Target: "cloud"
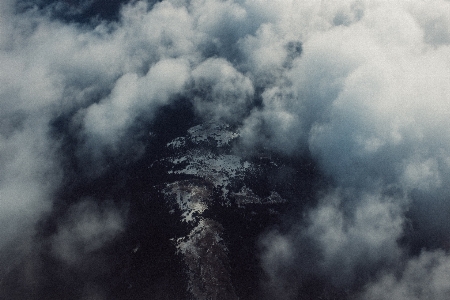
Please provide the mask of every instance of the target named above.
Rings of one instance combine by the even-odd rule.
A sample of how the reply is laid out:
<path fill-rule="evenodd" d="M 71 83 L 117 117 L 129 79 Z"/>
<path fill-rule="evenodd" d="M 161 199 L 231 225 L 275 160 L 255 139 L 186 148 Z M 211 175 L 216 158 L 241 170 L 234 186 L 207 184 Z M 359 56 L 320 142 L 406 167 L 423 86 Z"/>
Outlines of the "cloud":
<path fill-rule="evenodd" d="M 211 58 L 203 62 L 192 71 L 192 76 L 194 83 L 194 94 L 192 100 L 199 115 L 209 118 L 231 122 L 239 122 L 247 115 L 253 104 L 254 89 L 251 80 L 236 70 L 230 63 L 223 59 L 219 59 Z"/>
<path fill-rule="evenodd" d="M 21 268 L 25 265 L 29 272 L 24 274 L 24 286 L 33 286 L 35 278 L 33 272 L 37 256 L 35 252 L 38 247 L 34 242 L 34 238 L 37 233 L 36 224 L 44 217 L 51 213 L 54 194 L 62 179 L 62 174 L 57 160 L 58 156 L 54 149 L 59 144 L 49 142 L 46 137 L 45 126 L 42 125 L 42 120 L 24 120 L 24 116 L 15 117 L 11 116 L 2 116 L 2 130 L 7 131 L 1 133 L 0 142 L 0 200 L 0 276 L 2 280 L 18 267 Z M 0 290 L 0 295 L 4 295 L 2 284 Z"/>
<path fill-rule="evenodd" d="M 331 274 L 331 281 L 338 286 L 350 286 L 356 279 L 357 269 L 366 269 L 377 268 L 383 265 L 395 262 L 400 257 L 401 253 L 396 240 L 402 235 L 403 221 L 401 209 L 398 204 L 398 199 L 380 199 L 378 195 L 362 195 L 360 199 L 345 199 L 349 201 L 357 201 L 356 208 L 347 213 L 345 207 L 349 203 L 342 203 L 344 197 L 337 195 L 326 196 L 323 204 L 311 212 L 309 218 L 311 223 L 307 228 L 305 234 L 311 239 L 315 240 L 322 252 L 322 260 L 319 264 L 319 268 L 327 275 Z"/>
<path fill-rule="evenodd" d="M 314 191 L 315 206 L 298 196 L 295 218 L 289 217 L 278 231 L 270 229 L 261 238 L 261 266 L 265 272 L 268 298 L 277 296 L 287 299 L 315 294 L 309 284 L 350 295 L 373 298 L 445 299 L 449 287 L 439 279 L 449 277 L 447 251 L 450 173 L 450 84 L 450 5 L 448 1 L 345 1 L 329 3 L 313 1 L 217 0 L 113 2 L 118 13 L 100 14 L 96 20 L 89 20 L 88 8 L 98 7 L 100 1 L 83 1 L 76 5 L 66 1 L 29 2 L 8 0 L 0 3 L 0 182 L 0 260 L 8 263 L 0 271 L 0 284 L 22 260 L 40 260 L 30 254 L 33 250 L 44 251 L 45 241 L 51 241 L 52 254 L 69 268 L 109 244 L 125 230 L 125 213 L 119 207 L 99 205 L 103 198 L 96 195 L 75 195 L 71 206 L 58 210 L 63 191 L 70 188 L 73 180 L 88 185 L 109 171 L 109 164 L 138 159 L 147 151 L 142 138 L 160 111 L 177 100 L 189 102 L 199 120 L 217 120 L 233 123 L 241 133 L 241 144 L 236 146 L 235 153 L 245 155 L 262 147 L 292 161 L 307 157 L 326 181 L 314 184 L 324 189 Z M 57 220 L 54 230 L 40 237 L 39 225 L 50 217 Z M 86 295 L 103 296 L 102 288 L 86 286 Z M 18 249 L 18 258 L 13 262 L 6 259 Z"/>
<path fill-rule="evenodd" d="M 436 251 L 432 252 L 423 252 L 419 256 L 408 261 L 403 271 L 400 275 L 389 273 L 384 275 L 376 282 L 370 284 L 366 287 L 366 291 L 361 295 L 361 299 L 431 299 L 435 300 L 446 299 L 450 296 L 450 287 L 449 283 L 450 275 L 450 263 L 448 255 L 442 251 Z"/>
<path fill-rule="evenodd" d="M 263 268 L 268 275 L 267 284 L 272 288 L 268 291 L 274 297 L 280 293 L 286 295 L 281 299 L 294 299 L 300 295 L 306 296 L 310 292 L 301 288 L 312 281 L 319 287 L 322 280 L 332 287 L 344 290 L 350 290 L 375 274 L 380 270 L 392 268 L 398 265 L 404 253 L 397 243 L 402 234 L 405 221 L 403 217 L 404 201 L 388 197 L 382 197 L 377 194 L 367 194 L 359 195 L 352 191 L 341 191 L 337 190 L 326 194 L 321 198 L 318 206 L 308 212 L 303 225 L 297 224 L 286 233 L 282 233 L 275 231 L 270 232 L 261 239 Z"/>
<path fill-rule="evenodd" d="M 113 157 L 121 152 L 126 154 L 133 153 L 133 136 L 127 137 L 133 133 L 129 130 L 136 118 L 141 117 L 150 123 L 158 108 L 168 104 L 172 98 L 182 91 L 190 75 L 189 65 L 185 60 L 171 60 L 162 60 L 152 66 L 146 75 L 141 77 L 134 73 L 127 73 L 118 79 L 109 97 L 97 103 L 93 103 L 84 111 L 82 137 L 83 143 L 82 154 L 87 153 L 98 169 L 102 167 L 98 162 L 102 163 L 104 153 L 110 153 Z"/>
<path fill-rule="evenodd" d="M 48 121 L 52 114 L 49 104 L 62 93 L 58 83 L 42 61 L 30 59 L 27 55 L 26 37 L 28 26 L 24 21 L 12 15 L 12 1 L 2 2 L 2 29 L 0 33 L 1 52 L 0 57 L 0 62 L 3 66 L 0 75 L 0 166 L 1 172 L 0 181 L 0 257 L 3 266 L 0 271 L 2 277 L 16 264 L 20 262 L 24 255 L 29 255 L 31 250 L 29 246 L 35 233 L 35 225 L 44 216 L 51 212 L 54 195 L 62 179 L 62 172 L 59 164 L 58 141 L 49 139 L 49 132 Z M 8 260 L 3 258 L 9 257 L 11 253 L 15 253 L 15 259 Z"/>
<path fill-rule="evenodd" d="M 268 86 L 262 94 L 263 107 L 255 110 L 245 122 L 243 133 L 249 146 L 262 144 L 288 156 L 310 153 L 336 187 L 352 190 L 351 196 L 331 195 L 324 198 L 319 197 L 319 205 L 308 212 L 310 222 L 306 226 L 301 219 L 286 233 L 270 234 L 263 243 L 274 247 L 265 247 L 262 253 L 266 273 L 280 286 L 280 277 L 289 283 L 287 300 L 303 293 L 305 279 L 300 277 L 296 283 L 299 290 L 293 292 L 293 282 L 285 274 L 287 269 L 300 275 L 310 264 L 304 260 L 314 260 L 314 275 L 336 287 L 343 286 L 352 289 L 356 279 L 363 274 L 369 278 L 384 269 L 397 268 L 404 257 L 402 246 L 398 242 L 403 236 L 405 223 L 410 217 L 418 229 L 412 243 L 430 247 L 441 247 L 438 242 L 426 242 L 426 234 L 433 234 L 440 241 L 445 240 L 447 226 L 443 220 L 447 215 L 448 208 L 446 202 L 448 172 L 446 154 L 448 150 L 448 82 L 448 60 L 442 55 L 449 50 L 443 43 L 433 42 L 425 21 L 418 16 L 419 7 L 409 3 L 389 5 L 380 2 L 375 5 L 361 5 L 357 17 L 320 28 L 312 26 L 302 41 L 302 53 L 272 86 Z M 286 263 L 283 254 L 276 255 L 280 238 L 290 247 L 289 253 L 298 253 L 298 259 L 292 258 L 290 263 Z M 429 22 L 439 22 L 442 15 L 437 8 L 434 14 L 428 12 Z M 317 256 L 305 254 L 305 247 L 317 252 Z M 324 22 L 330 20 L 329 14 L 315 14 L 322 17 Z M 327 13 L 339 11 L 330 6 Z M 435 2 L 436 8 L 447 3 Z M 446 34 L 438 31 L 441 37 Z"/>
<path fill-rule="evenodd" d="M 43 136 L 46 133 L 35 131 L 36 127 L 25 129 L 6 139 L 2 139 L 1 156 L 2 156 L 1 167 L 4 173 L 1 177 L 0 192 L 1 190 L 1 205 L 2 239 L 2 244 L 7 243 L 16 234 L 21 232 L 26 228 L 30 230 L 30 226 L 44 213 L 49 211 L 51 207 L 51 195 L 54 190 L 54 185 L 59 183 L 60 175 L 56 164 L 52 162 L 54 155 L 48 151 L 51 145 L 47 145 Z M 26 127 L 31 126 L 27 124 Z"/>
<path fill-rule="evenodd" d="M 68 209 L 68 215 L 58 227 L 58 231 L 52 238 L 52 248 L 55 255 L 64 261 L 70 264 L 80 263 L 80 261 L 96 251 L 100 250 L 105 245 L 111 242 L 125 230 L 125 219 L 124 212 L 111 204 L 106 204 L 100 205 L 93 200 L 83 200 Z"/>

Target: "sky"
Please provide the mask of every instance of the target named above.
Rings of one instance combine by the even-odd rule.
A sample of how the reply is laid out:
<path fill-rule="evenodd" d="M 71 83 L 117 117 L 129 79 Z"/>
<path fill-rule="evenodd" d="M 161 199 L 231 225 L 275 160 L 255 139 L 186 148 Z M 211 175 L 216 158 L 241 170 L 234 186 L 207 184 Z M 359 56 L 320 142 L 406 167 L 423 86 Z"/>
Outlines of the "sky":
<path fill-rule="evenodd" d="M 231 123 L 242 135 L 233 152 L 249 158 L 261 148 L 291 160 L 310 159 L 321 176 L 313 195 L 314 205 L 305 206 L 301 195 L 295 198 L 299 208 L 278 226 L 267 228 L 258 239 L 258 258 L 262 272 L 259 293 L 268 299 L 309 299 L 312 280 L 331 293 L 345 299 L 446 299 L 450 298 L 450 62 L 450 2 L 445 0 L 373 1 L 223 0 L 99 1 L 2 0 L 0 6 L 0 296 L 5 299 L 34 298 L 39 291 L 62 290 L 65 285 L 80 291 L 67 294 L 67 299 L 108 299 L 107 284 L 98 279 L 108 271 L 108 250 L 133 225 L 129 199 L 135 196 L 133 190 L 117 193 L 110 182 L 118 183 L 120 175 L 137 176 L 136 163 L 157 158 L 158 145 L 147 138 L 154 128 L 176 134 L 178 123 L 212 121 Z M 161 114 L 172 110 L 171 122 L 162 122 Z M 71 276 L 88 278 L 77 285 L 70 281 Z M 162 174 L 146 174 L 157 182 Z M 45 276 L 48 264 L 57 265 Z M 145 186 L 136 176 L 134 185 Z M 49 284 L 57 276 L 57 287 Z M 147 209 L 159 210 L 156 204 Z"/>

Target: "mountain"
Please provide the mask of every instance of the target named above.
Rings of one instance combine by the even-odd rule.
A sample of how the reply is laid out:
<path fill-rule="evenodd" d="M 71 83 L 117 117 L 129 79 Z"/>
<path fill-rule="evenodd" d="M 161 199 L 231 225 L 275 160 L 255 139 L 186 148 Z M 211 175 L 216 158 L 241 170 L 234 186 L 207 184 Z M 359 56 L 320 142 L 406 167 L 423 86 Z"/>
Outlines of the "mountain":
<path fill-rule="evenodd" d="M 234 141 L 239 138 L 239 132 L 233 131 L 229 125 L 221 123 L 205 123 L 193 127 L 188 130 L 186 136 L 176 138 L 166 145 L 173 154 L 157 163 L 166 163 L 169 168 L 168 174 L 186 175 L 187 178 L 166 183 L 163 189 L 164 197 L 169 206 L 173 207 L 170 212 L 178 215 L 182 223 L 190 230 L 187 235 L 173 238 L 177 252 L 183 259 L 188 277 L 188 287 L 189 291 L 195 299 L 239 299 L 235 289 L 233 274 L 240 270 L 231 270 L 230 260 L 237 253 L 230 253 L 229 244 L 233 241 L 226 236 L 235 235 L 241 236 L 241 240 L 257 238 L 256 236 L 248 237 L 248 224 L 237 232 L 235 228 L 230 228 L 222 223 L 223 218 L 222 211 L 235 211 L 233 218 L 242 218 L 241 222 L 252 222 L 251 218 L 246 220 L 246 212 L 252 214 L 277 214 L 277 209 L 287 202 L 274 190 L 266 197 L 255 194 L 245 183 L 249 177 L 260 175 L 264 173 L 264 168 L 261 163 L 249 161 L 233 154 L 232 147 Z M 266 162 L 277 167 L 273 161 Z M 251 209 L 252 206 L 257 206 L 255 210 Z"/>

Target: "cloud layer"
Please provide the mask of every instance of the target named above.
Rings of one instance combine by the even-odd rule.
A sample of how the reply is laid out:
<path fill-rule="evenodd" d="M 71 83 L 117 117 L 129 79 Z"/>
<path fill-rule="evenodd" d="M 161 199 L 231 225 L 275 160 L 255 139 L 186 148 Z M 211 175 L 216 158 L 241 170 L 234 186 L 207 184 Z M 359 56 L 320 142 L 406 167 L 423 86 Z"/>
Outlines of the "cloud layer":
<path fill-rule="evenodd" d="M 65 201 L 60 195 L 73 176 L 91 182 L 117 165 L 139 159 L 146 151 L 144 140 L 160 109 L 183 101 L 191 104 L 198 119 L 224 121 L 239 127 L 242 137 L 235 153 L 246 155 L 261 147 L 288 158 L 310 157 L 327 180 L 314 196 L 318 205 L 306 208 L 299 195 L 297 218 L 289 218 L 282 230 L 269 229 L 260 239 L 261 268 L 266 272 L 261 284 L 267 299 L 294 299 L 321 294 L 320 286 L 339 297 L 359 297 L 365 299 L 447 299 L 450 291 L 449 270 L 450 154 L 450 3 L 444 0 L 424 1 L 344 1 L 328 3 L 318 1 L 216 0 L 167 0 L 156 3 L 143 1 L 115 3 L 116 14 L 91 16 L 101 1 L 82 1 L 78 6 L 69 1 L 40 2 L 7 0 L 0 3 L 0 208 L 0 266 L 0 281 L 36 248 L 50 246 L 55 257 L 70 265 L 100 249 L 126 229 L 126 213 L 121 206 L 102 206 L 99 202 L 81 197 L 69 202 L 57 218 L 56 229 L 45 238 L 35 237 L 37 225 Z M 69 139 L 71 154 L 65 150 Z M 70 7 L 63 16 L 61 7 Z M 11 260 L 11 253 L 17 253 L 17 259 Z"/>

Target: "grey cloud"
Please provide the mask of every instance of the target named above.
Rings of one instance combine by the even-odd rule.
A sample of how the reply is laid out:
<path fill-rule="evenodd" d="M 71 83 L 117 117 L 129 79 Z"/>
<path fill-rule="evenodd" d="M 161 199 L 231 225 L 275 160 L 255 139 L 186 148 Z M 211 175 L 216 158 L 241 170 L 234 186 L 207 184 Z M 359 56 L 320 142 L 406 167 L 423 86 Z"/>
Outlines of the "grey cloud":
<path fill-rule="evenodd" d="M 120 153 L 125 156 L 131 153 L 137 156 L 140 154 L 139 146 L 134 146 L 133 138 L 126 137 L 131 133 L 127 130 L 135 123 L 136 118 L 141 116 L 148 121 L 152 120 L 154 113 L 160 107 L 169 103 L 171 98 L 182 91 L 190 75 L 189 64 L 183 60 L 162 60 L 150 68 L 146 76 L 140 77 L 134 73 L 123 75 L 117 82 L 109 97 L 98 103 L 93 104 L 83 111 L 83 129 L 81 138 L 84 145 L 80 152 L 94 162 L 95 168 L 102 168 L 103 153 L 109 153 L 114 156 Z"/>
<path fill-rule="evenodd" d="M 447 66 L 448 60 L 441 56 L 445 47 L 430 48 L 424 21 L 416 22 L 417 15 L 410 14 L 410 6 L 395 5 L 391 7 L 378 3 L 366 7 L 358 19 L 343 26 L 317 28 L 312 26 L 302 42 L 303 53 L 272 87 L 268 87 L 262 94 L 264 108 L 256 110 L 245 122 L 243 133 L 250 145 L 261 143 L 285 154 L 310 152 L 317 160 L 323 172 L 331 177 L 336 186 L 354 189 L 357 196 L 338 198 L 337 204 L 320 204 L 309 213 L 310 223 L 300 230 L 294 224 L 290 232 L 267 237 L 266 245 L 275 245 L 262 251 L 263 265 L 270 278 L 275 278 L 278 286 L 281 277 L 288 282 L 291 290 L 293 284 L 285 273 L 285 267 L 297 274 L 305 270 L 300 259 L 286 263 L 283 254 L 275 255 L 279 239 L 283 239 L 291 252 L 302 256 L 304 246 L 318 252 L 319 257 L 307 256 L 316 263 L 314 273 L 326 278 L 335 286 L 351 286 L 361 273 L 369 277 L 389 266 L 396 269 L 404 258 L 403 250 L 397 241 L 403 236 L 407 211 L 420 228 L 428 228 L 420 233 L 423 243 L 428 229 L 445 239 L 441 229 L 448 227 L 439 221 L 445 219 L 448 170 L 444 152 L 448 152 L 446 116 L 449 84 L 444 82 L 448 76 Z M 289 291 L 287 298 L 294 298 L 302 291 Z M 388 201 L 384 198 L 394 189 L 396 196 Z M 311 241 L 314 246 L 305 246 L 305 237 Z M 436 11 L 434 17 L 439 19 L 442 14 Z M 303 279 L 298 279 L 298 287 L 302 286 Z M 325 13 L 324 21 L 329 19 Z"/>
<path fill-rule="evenodd" d="M 378 281 L 368 284 L 365 292 L 361 295 L 361 299 L 412 299 L 416 300 L 423 299 L 439 300 L 447 299 L 450 295 L 449 273 L 450 263 L 448 255 L 442 251 L 429 252 L 425 251 L 419 256 L 408 261 L 404 269 L 399 275 L 392 273 L 384 274 Z"/>
<path fill-rule="evenodd" d="M 252 83 L 249 78 L 240 73 L 229 63 L 223 59 L 208 59 L 195 68 L 192 72 L 194 84 L 194 95 L 192 100 L 198 113 L 203 116 L 218 120 L 222 119 L 231 122 L 241 121 L 248 113 L 253 104 L 254 89 Z"/>
<path fill-rule="evenodd" d="M 58 156 L 50 149 L 57 144 L 47 143 L 46 132 L 42 128 L 40 122 L 28 122 L 23 125 L 25 128 L 16 131 L 5 138 L 1 138 L 0 156 L 1 154 L 0 167 L 2 171 L 0 189 L 1 208 L 0 221 L 2 229 L 0 233 L 1 238 L 0 247 L 4 246 L 13 241 L 19 236 L 24 235 L 24 239 L 33 235 L 33 225 L 45 213 L 50 211 L 52 203 L 51 199 L 57 185 L 59 184 L 61 177 L 58 164 L 53 161 Z"/>
<path fill-rule="evenodd" d="M 85 200 L 76 204 L 69 209 L 67 216 L 58 227 L 58 231 L 52 238 L 52 247 L 53 251 L 57 257 L 70 264 L 78 263 L 94 252 L 100 249 L 115 238 L 125 230 L 125 211 L 121 210 L 113 205 L 108 203 L 101 205 L 92 200 Z"/>
<path fill-rule="evenodd" d="M 449 12 L 450 4 L 446 1 L 435 1 L 427 4 L 423 3 L 410 6 L 410 11 L 417 20 L 423 30 L 424 38 L 425 42 L 435 46 L 446 45 L 450 44 L 449 17 Z"/>
<path fill-rule="evenodd" d="M 267 281 L 274 298 L 279 292 L 285 294 L 284 299 L 294 299 L 306 291 L 301 288 L 312 280 L 324 280 L 333 286 L 343 290 L 350 290 L 375 274 L 380 270 L 392 268 L 400 264 L 404 252 L 397 243 L 403 232 L 404 222 L 403 212 L 406 201 L 382 196 L 378 194 L 368 194 L 358 195 L 351 191 L 337 191 L 330 192 L 321 198 L 318 206 L 314 209 L 310 210 L 303 225 L 297 224 L 288 233 L 271 232 L 262 238 L 262 265 L 268 276 Z"/>
<path fill-rule="evenodd" d="M 267 276 L 268 290 L 287 299 L 302 295 L 306 277 L 314 276 L 337 288 L 351 289 L 367 283 L 366 297 L 386 299 L 393 297 L 444 299 L 449 287 L 439 279 L 448 277 L 448 256 L 438 250 L 425 252 L 417 257 L 410 256 L 408 246 L 398 243 L 405 236 L 421 247 L 444 248 L 441 244 L 425 241 L 430 232 L 445 240 L 448 230 L 450 156 L 450 119 L 449 2 L 439 0 L 426 2 L 345 1 L 325 4 L 315 1 L 164 1 L 156 4 L 140 1 L 124 5 L 117 20 L 97 22 L 88 26 L 51 19 L 46 10 L 15 11 L 16 1 L 0 2 L 0 220 L 0 258 L 6 261 L 12 245 L 32 245 L 35 225 L 51 212 L 66 173 L 60 140 L 50 132 L 55 117 L 66 116 L 76 162 L 99 172 L 107 170 L 104 159 L 120 157 L 136 158 L 145 151 L 136 132 L 147 130 L 138 122 L 151 123 L 160 109 L 182 96 L 193 104 L 197 116 L 204 119 L 218 119 L 239 124 L 243 144 L 235 149 L 247 154 L 259 146 L 291 158 L 310 156 L 328 179 L 326 196 L 316 196 L 317 205 L 306 210 L 284 231 L 272 231 L 261 238 L 261 265 Z M 54 254 L 70 264 L 101 248 L 125 229 L 124 213 L 115 207 L 97 207 L 94 201 L 82 201 L 71 208 L 51 238 Z M 87 286 L 86 297 L 102 297 L 101 289 Z M 405 229 L 408 222 L 417 227 L 418 236 L 409 237 Z M 80 10 L 90 6 L 91 1 L 83 1 Z M 414 283 L 417 293 L 407 290 Z"/>
<path fill-rule="evenodd" d="M 324 200 L 324 204 L 319 205 L 317 209 L 311 212 L 309 218 L 311 223 L 306 230 L 306 235 L 317 242 L 322 253 L 322 260 L 319 264 L 319 269 L 326 274 L 332 276 L 331 281 L 338 286 L 349 286 L 357 280 L 357 269 L 364 269 L 368 270 L 396 262 L 401 255 L 401 251 L 397 244 L 397 240 L 401 236 L 403 228 L 403 221 L 402 210 L 398 203 L 400 199 L 380 199 L 380 195 L 362 195 L 353 211 L 349 213 L 350 217 L 346 216 L 346 212 L 342 207 L 342 198 L 338 195 L 329 195 Z"/>

